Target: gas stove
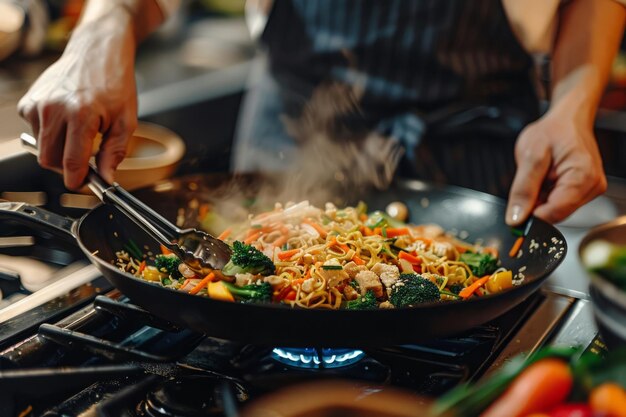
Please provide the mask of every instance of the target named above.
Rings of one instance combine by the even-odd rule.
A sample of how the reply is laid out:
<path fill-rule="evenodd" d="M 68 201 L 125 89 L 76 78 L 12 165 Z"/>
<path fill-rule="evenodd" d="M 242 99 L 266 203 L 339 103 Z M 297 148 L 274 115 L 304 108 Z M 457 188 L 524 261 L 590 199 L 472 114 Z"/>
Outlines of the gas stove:
<path fill-rule="evenodd" d="M 33 332 L 6 346 L 0 355 L 0 415 L 5 416 L 235 416 L 246 403 L 278 389 L 314 379 L 340 378 L 382 386 L 402 387 L 417 394 L 437 396 L 461 382 L 476 379 L 489 370 L 511 341 L 525 339 L 524 327 L 542 325 L 544 338 L 533 338 L 533 344 L 542 345 L 555 330 L 559 321 L 555 307 L 563 316 L 573 307 L 573 299 L 543 292 L 533 296 L 512 311 L 489 323 L 457 337 L 443 339 L 424 344 L 362 349 L 327 349 L 323 347 L 284 348 L 272 346 L 257 346 L 217 339 L 182 329 L 161 320 L 132 304 L 115 289 L 98 296 L 92 302 L 53 324 L 40 323 Z M 8 320 L 3 327 L 14 325 L 21 317 Z M 546 317 L 545 309 L 552 311 L 552 316 Z"/>
<path fill-rule="evenodd" d="M 0 287 L 7 302 L 0 307 L 0 416 L 237 416 L 246 405 L 273 392 L 300 382 L 323 379 L 339 379 L 386 387 L 399 387 L 417 395 L 438 396 L 462 382 L 483 379 L 516 354 L 531 352 L 545 345 L 589 346 L 598 343 L 590 305 L 587 301 L 585 275 L 576 257 L 577 242 L 589 227 L 608 218 L 585 221 L 574 218 L 559 227 L 569 242 L 570 252 L 542 290 L 508 313 L 465 334 L 421 344 L 354 349 L 329 349 L 324 346 L 303 346 L 297 349 L 278 346 L 258 346 L 217 339 L 174 326 L 155 317 L 133 304 L 115 289 L 83 257 L 76 248 L 52 238 L 43 232 L 0 221 Z M 82 213 L 81 209 L 64 205 L 51 190 L 63 190 L 50 182 L 32 183 L 26 187 L 22 181 L 11 190 L 21 198 L 36 198 L 45 188 L 47 208 L 76 217 Z M 607 196 L 597 204 L 611 210 L 587 209 L 595 215 L 615 216 L 626 211 L 624 182 L 612 181 Z M 28 270 L 17 266 L 15 261 L 37 261 L 41 268 Z M 45 267 L 47 279 L 34 285 L 29 274 L 40 275 Z"/>

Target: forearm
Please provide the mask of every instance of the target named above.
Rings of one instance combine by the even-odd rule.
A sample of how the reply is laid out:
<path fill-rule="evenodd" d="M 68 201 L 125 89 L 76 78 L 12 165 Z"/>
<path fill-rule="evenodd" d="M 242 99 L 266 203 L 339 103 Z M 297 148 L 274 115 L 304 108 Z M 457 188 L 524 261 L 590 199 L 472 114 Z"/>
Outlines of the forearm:
<path fill-rule="evenodd" d="M 157 28 L 163 22 L 164 18 L 162 11 L 155 0 L 88 0 L 84 8 L 80 20 L 74 32 L 76 34 L 88 33 L 90 27 L 109 18 L 116 23 L 117 29 L 133 31 L 135 43 L 138 44 Z"/>
<path fill-rule="evenodd" d="M 592 127 L 597 107 L 605 87 L 615 55 L 622 37 L 626 13 L 626 9 L 613 0 L 571 0 L 561 12 L 560 26 L 553 53 L 551 110 L 576 111 L 575 117 Z"/>

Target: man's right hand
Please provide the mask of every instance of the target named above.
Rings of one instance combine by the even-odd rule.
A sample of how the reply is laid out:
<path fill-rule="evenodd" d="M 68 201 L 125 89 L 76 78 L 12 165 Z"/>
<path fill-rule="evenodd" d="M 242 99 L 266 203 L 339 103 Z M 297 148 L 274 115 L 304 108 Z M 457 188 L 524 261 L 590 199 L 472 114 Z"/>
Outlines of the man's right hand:
<path fill-rule="evenodd" d="M 113 181 L 113 173 L 124 157 L 129 139 L 137 125 L 137 95 L 134 74 L 134 62 L 137 43 L 160 23 L 163 17 L 154 0 L 107 0 L 107 2 L 90 1 L 62 56 L 42 74 L 18 104 L 18 112 L 31 126 L 39 147 L 39 162 L 43 167 L 63 170 L 65 186 L 71 189 L 77 189 L 84 183 L 93 147 L 93 142 L 99 131 L 102 135 L 102 142 L 96 156 L 96 162 L 101 175 L 108 181 Z"/>

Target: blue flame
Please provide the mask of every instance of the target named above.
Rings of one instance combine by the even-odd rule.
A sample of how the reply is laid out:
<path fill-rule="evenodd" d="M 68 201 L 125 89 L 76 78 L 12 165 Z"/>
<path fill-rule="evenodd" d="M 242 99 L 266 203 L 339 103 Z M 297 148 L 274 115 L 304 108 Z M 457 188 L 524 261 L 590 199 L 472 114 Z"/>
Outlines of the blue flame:
<path fill-rule="evenodd" d="M 346 349 L 321 349 L 321 352 L 312 348 L 275 348 L 272 352 L 272 357 L 279 362 L 291 366 L 301 368 L 336 368 L 350 365 L 356 363 L 364 356 L 364 352 L 360 350 Z"/>

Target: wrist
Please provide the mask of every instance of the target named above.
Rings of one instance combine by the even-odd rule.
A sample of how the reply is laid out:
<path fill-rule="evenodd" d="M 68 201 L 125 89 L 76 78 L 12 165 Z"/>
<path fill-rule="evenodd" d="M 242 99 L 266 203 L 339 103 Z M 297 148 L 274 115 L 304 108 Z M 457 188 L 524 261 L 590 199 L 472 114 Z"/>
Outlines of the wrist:
<path fill-rule="evenodd" d="M 596 72 L 591 68 L 583 68 L 574 71 L 563 78 L 556 83 L 548 111 L 549 114 L 555 114 L 561 117 L 571 117 L 578 121 L 591 126 L 593 124 L 602 93 L 604 88 L 604 84 Z"/>
<path fill-rule="evenodd" d="M 132 45 L 125 45 L 125 47 L 132 46 L 134 50 L 137 46 L 135 24 L 132 12 L 123 5 L 116 4 L 111 6 L 106 12 L 98 16 L 94 13 L 88 14 L 83 16 L 73 31 L 64 51 L 64 54 L 71 54 L 74 52 L 82 53 L 93 44 L 101 44 L 103 41 L 115 43 L 122 39 L 126 41 L 130 38 Z"/>

